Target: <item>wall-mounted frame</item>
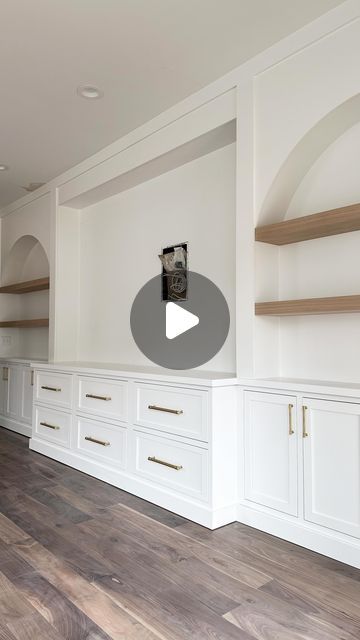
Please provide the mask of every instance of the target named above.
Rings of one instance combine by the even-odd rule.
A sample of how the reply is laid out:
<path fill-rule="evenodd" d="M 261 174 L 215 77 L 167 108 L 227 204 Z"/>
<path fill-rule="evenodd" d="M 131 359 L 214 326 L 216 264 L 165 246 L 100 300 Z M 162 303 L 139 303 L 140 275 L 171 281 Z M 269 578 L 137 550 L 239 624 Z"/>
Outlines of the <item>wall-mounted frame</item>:
<path fill-rule="evenodd" d="M 163 248 L 161 255 L 159 255 L 162 265 L 162 301 L 167 302 L 179 302 L 187 300 L 188 296 L 188 243 L 184 242 Z"/>

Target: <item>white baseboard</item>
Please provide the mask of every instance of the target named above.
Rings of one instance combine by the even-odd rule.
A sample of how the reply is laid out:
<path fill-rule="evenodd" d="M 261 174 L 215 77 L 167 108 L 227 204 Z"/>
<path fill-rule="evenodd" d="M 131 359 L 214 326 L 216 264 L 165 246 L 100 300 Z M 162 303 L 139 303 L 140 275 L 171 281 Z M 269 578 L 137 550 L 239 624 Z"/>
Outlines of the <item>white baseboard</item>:
<path fill-rule="evenodd" d="M 32 430 L 31 426 L 25 423 L 19 422 L 8 417 L 0 416 L 0 426 L 12 431 L 16 432 L 29 438 L 31 438 Z"/>
<path fill-rule="evenodd" d="M 119 471 L 107 467 L 99 462 L 83 457 L 76 452 L 69 450 L 65 450 L 55 445 L 32 437 L 30 441 L 30 449 L 60 462 L 135 495 L 157 505 L 208 528 L 213 529 L 235 521 L 237 505 L 231 505 L 213 511 L 206 505 L 185 496 L 180 496 L 165 488 L 160 487 L 148 481 L 144 481 L 124 471 Z"/>
<path fill-rule="evenodd" d="M 291 542 L 298 545 L 352 566 L 360 568 L 360 540 L 358 540 L 331 530 L 314 525 L 301 519 L 292 518 L 283 514 L 270 513 L 269 511 L 263 510 L 258 506 L 253 506 L 246 503 L 241 503 L 238 507 L 238 513 L 237 520 L 242 523 Z"/>

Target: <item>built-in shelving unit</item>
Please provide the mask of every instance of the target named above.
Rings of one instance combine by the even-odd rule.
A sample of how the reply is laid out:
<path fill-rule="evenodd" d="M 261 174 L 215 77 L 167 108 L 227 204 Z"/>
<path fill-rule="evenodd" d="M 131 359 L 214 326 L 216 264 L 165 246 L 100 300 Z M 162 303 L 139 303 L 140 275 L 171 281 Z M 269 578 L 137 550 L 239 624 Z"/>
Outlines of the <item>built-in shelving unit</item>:
<path fill-rule="evenodd" d="M 255 228 L 255 240 L 264 243 L 280 246 L 328 236 L 337 235 L 360 230 L 360 203 L 340 208 Z M 255 315 L 272 316 L 287 316 L 353 313 L 360 312 L 360 295 L 330 297 L 260 302 L 255 304 Z"/>
<path fill-rule="evenodd" d="M 44 318 L 42 319 L 15 320 L 4 321 L 0 322 L 0 327 L 26 328 L 43 327 L 49 327 L 49 318 Z"/>
<path fill-rule="evenodd" d="M 296 300 L 260 302 L 255 304 L 255 315 L 280 316 L 312 315 L 343 313 L 351 313 L 360 312 L 360 295 L 352 295 L 350 296 L 344 296 L 317 298 L 313 298 Z"/>
<path fill-rule="evenodd" d="M 348 206 L 339 208 L 323 212 L 264 226 L 257 227 L 255 231 L 255 239 L 257 241 L 280 246 L 328 236 L 341 234 L 360 230 L 360 203 Z"/>
<path fill-rule="evenodd" d="M 11 294 L 23 294 L 45 290 L 49 290 L 49 285 L 50 281 L 49 277 L 44 277 L 36 279 L 7 285 L 0 287 L 0 293 Z M 41 318 L 39 319 L 9 320 L 0 322 L 0 327 L 15 328 L 24 328 L 45 327 L 49 326 L 49 318 Z"/>
<path fill-rule="evenodd" d="M 50 281 L 49 277 L 45 277 L 34 280 L 12 284 L 7 285 L 0 287 L 0 293 L 17 294 L 23 294 L 27 293 L 40 291 L 49 289 L 49 285 Z"/>

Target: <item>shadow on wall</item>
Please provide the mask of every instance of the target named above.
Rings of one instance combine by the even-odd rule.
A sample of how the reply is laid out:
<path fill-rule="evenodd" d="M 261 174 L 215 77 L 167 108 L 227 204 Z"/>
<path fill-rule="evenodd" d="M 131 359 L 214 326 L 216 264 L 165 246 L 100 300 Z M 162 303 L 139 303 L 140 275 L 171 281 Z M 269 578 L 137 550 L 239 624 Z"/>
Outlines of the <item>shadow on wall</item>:
<path fill-rule="evenodd" d="M 299 185 L 312 166 L 323 152 L 334 142 L 350 128 L 360 121 L 360 94 L 357 94 L 334 109 L 323 118 L 313 127 L 307 133 L 294 148 L 281 167 L 263 203 L 257 224 L 262 225 L 283 220 L 292 198 Z"/>
<path fill-rule="evenodd" d="M 38 239 L 31 235 L 25 235 L 18 239 L 11 248 L 3 268 L 1 279 L 2 285 L 10 284 L 34 279 L 44 277 L 49 275 L 49 261 L 45 251 Z"/>

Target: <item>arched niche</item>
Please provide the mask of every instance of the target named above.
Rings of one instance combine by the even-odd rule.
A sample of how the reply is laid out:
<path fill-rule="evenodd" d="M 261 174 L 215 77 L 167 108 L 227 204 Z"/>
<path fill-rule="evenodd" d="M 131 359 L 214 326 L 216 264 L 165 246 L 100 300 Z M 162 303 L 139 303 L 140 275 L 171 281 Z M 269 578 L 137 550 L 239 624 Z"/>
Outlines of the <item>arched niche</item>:
<path fill-rule="evenodd" d="M 297 189 L 307 173 L 319 157 L 323 154 L 325 150 L 349 129 L 360 121 L 360 93 L 359 93 L 338 106 L 321 119 L 315 126 L 310 129 L 294 148 L 282 165 L 262 205 L 258 220 L 258 225 L 262 225 L 280 221 L 284 219 L 292 198 Z"/>
<path fill-rule="evenodd" d="M 2 280 L 3 285 L 45 277 L 49 275 L 49 261 L 43 246 L 37 238 L 31 235 L 24 235 L 15 242 L 8 255 L 6 262 L 3 267 Z"/>

